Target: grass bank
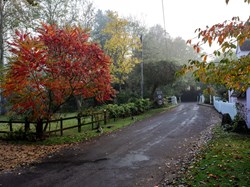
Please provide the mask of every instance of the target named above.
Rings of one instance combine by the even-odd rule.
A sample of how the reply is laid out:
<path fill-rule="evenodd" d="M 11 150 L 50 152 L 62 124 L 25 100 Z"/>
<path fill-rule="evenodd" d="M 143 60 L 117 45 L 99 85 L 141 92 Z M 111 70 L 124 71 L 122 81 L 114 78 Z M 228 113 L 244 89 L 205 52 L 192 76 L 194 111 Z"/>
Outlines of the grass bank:
<path fill-rule="evenodd" d="M 43 141 L 38 143 L 45 145 L 62 144 L 67 143 L 71 143 L 83 141 L 86 141 L 92 138 L 97 137 L 103 134 L 109 133 L 111 132 L 122 128 L 133 124 L 138 121 L 145 119 L 154 115 L 161 112 L 169 110 L 175 106 L 167 106 L 162 108 L 152 109 L 143 113 L 143 114 L 132 117 L 123 118 L 119 118 L 114 121 L 113 119 L 108 120 L 108 122 L 106 125 L 102 125 L 102 133 L 98 132 L 96 131 L 98 130 L 92 130 L 90 126 L 87 126 L 82 128 L 82 132 L 80 133 L 77 132 L 77 129 L 66 130 L 63 136 L 52 136 Z"/>
<path fill-rule="evenodd" d="M 196 161 L 189 166 L 189 168 L 184 177 L 178 181 L 178 184 L 182 184 L 185 186 L 199 187 L 202 186 L 232 187 L 230 186 L 239 187 L 245 187 L 249 186 L 250 182 L 250 134 L 240 134 L 229 132 L 224 132 L 219 126 L 215 128 L 214 137 L 212 141 L 202 151 L 197 157 Z"/>
<path fill-rule="evenodd" d="M 108 123 L 105 125 L 101 125 L 102 129 L 102 133 L 101 133 L 96 130 L 92 130 L 91 125 L 82 126 L 82 129 L 80 133 L 78 132 L 77 128 L 67 130 L 66 129 L 61 137 L 59 132 L 51 134 L 49 138 L 48 136 L 45 140 L 36 142 L 12 141 L 14 142 L 12 143 L 27 144 L 28 144 L 51 145 L 62 144 L 86 141 L 90 139 L 119 129 L 130 125 L 133 124 L 138 121 L 145 119 L 154 115 L 161 112 L 169 110 L 174 107 L 176 106 L 166 106 L 161 108 L 153 109 L 149 110 L 144 113 L 143 114 L 132 117 L 123 118 L 119 118 L 114 121 L 113 119 L 108 120 Z M 70 126 L 76 124 L 76 120 L 69 120 L 65 126 L 65 127 Z M 75 114 L 67 114 L 66 117 L 68 117 L 73 115 Z M 54 128 L 59 125 L 52 125 L 51 129 L 52 128 Z M 0 127 L 3 128 L 8 128 L 7 125 Z"/>

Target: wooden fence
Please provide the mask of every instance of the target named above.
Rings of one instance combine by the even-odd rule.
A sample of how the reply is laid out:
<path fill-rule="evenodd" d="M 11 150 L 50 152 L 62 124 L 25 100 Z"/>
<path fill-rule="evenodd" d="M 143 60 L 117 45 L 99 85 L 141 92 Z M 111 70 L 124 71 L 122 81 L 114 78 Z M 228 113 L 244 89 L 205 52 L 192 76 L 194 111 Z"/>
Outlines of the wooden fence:
<path fill-rule="evenodd" d="M 105 126 L 107 123 L 107 113 L 108 112 L 104 111 L 102 112 L 89 114 L 87 115 L 79 115 L 72 117 L 63 118 L 46 121 L 43 121 L 43 125 L 44 133 L 48 135 L 52 133 L 60 132 L 60 135 L 63 136 L 63 132 L 66 130 L 72 129 L 74 128 L 78 128 L 78 132 L 82 132 L 82 126 L 90 125 L 92 130 L 93 130 L 99 127 L 102 122 Z M 33 132 L 31 131 L 31 127 L 32 123 L 34 126 L 38 123 L 36 122 L 31 122 L 26 119 L 24 120 L 16 120 L 0 121 L 0 133 L 13 133 L 15 128 L 15 126 L 19 125 L 19 126 L 23 127 L 25 133 L 29 132 Z M 59 123 L 59 128 L 57 128 L 53 130 L 51 130 L 51 124 L 54 125 L 58 125 Z M 71 122 L 75 119 L 76 120 L 73 125 L 67 125 L 67 121 L 71 120 Z M 7 125 L 9 129 L 3 130 L 1 130 L 3 125 Z M 50 128 L 47 130 L 48 126 Z"/>

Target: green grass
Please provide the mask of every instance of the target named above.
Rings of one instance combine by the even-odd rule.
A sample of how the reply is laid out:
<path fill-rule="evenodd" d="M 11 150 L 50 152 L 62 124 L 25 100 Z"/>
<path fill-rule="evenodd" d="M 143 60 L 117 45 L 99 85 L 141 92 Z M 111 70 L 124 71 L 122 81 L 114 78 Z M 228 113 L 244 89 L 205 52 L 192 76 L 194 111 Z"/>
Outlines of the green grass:
<path fill-rule="evenodd" d="M 197 161 L 192 164 L 187 172 L 180 182 L 186 186 L 206 186 L 208 187 L 213 186 L 230 187 L 234 186 L 245 187 L 249 186 L 250 182 L 250 134 L 241 134 L 224 132 L 219 126 L 215 130 L 215 137 L 211 142 L 202 152 L 198 157 Z"/>
<path fill-rule="evenodd" d="M 86 141 L 98 136 L 102 135 L 102 133 L 98 133 L 97 130 L 92 130 L 92 127 L 90 123 L 89 125 L 85 125 L 81 127 L 81 132 L 79 133 L 77 128 L 65 130 L 63 133 L 63 136 L 60 136 L 60 132 L 53 133 L 47 138 L 43 141 L 33 142 L 12 142 L 15 143 L 28 143 L 37 144 L 48 145 L 61 144 L 78 142 L 82 141 Z M 134 118 L 129 117 L 121 119 L 116 119 L 115 121 L 112 119 L 108 120 L 107 124 L 105 126 L 102 122 L 101 126 L 103 131 L 103 134 L 108 133 L 109 133 L 116 130 L 130 125 L 136 122 L 137 121 L 147 118 L 156 114 L 170 109 L 174 107 L 172 106 L 167 106 L 162 108 L 154 109 L 147 111 L 140 115 L 132 117 Z M 70 120 L 64 121 L 64 123 L 63 127 L 71 127 L 69 126 L 77 125 L 77 121 L 76 119 L 72 119 Z M 58 123 L 51 123 L 49 127 L 51 131 L 52 130 L 59 129 L 60 127 L 59 121 Z M 61 117 L 67 117 L 71 117 L 77 115 L 74 113 L 70 114 L 66 114 Z M 8 125 L 2 125 L 1 124 L 0 129 L 7 128 L 8 130 Z M 90 122 L 90 118 L 86 118 L 84 119 L 85 123 Z M 18 127 L 16 126 L 15 130 Z"/>
<path fill-rule="evenodd" d="M 58 136 L 52 136 L 43 141 L 38 143 L 48 145 L 57 144 L 70 143 L 84 141 L 89 140 L 92 138 L 100 136 L 102 134 L 97 132 L 97 130 L 92 130 L 92 129 L 91 125 L 85 125 L 87 126 L 82 126 L 82 130 L 79 134 L 77 128 L 71 129 L 64 131 L 64 135 L 63 136 L 59 136 L 59 132 L 58 131 Z M 121 118 L 116 120 L 110 119 L 106 125 L 102 124 L 101 125 L 103 132 L 103 134 L 112 132 L 119 129 L 133 124 L 137 121 L 139 121 L 147 118 L 156 114 L 170 109 L 174 107 L 173 106 L 169 106 L 167 107 L 155 109 L 150 110 L 140 115 L 134 117 L 133 119 L 130 117 L 125 118 L 121 119 Z"/>

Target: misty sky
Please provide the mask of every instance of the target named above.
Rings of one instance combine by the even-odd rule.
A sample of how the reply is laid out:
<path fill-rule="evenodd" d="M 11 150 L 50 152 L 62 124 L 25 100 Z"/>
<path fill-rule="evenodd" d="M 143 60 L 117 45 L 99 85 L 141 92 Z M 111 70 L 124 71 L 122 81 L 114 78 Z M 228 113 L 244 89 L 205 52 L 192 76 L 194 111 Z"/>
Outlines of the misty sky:
<path fill-rule="evenodd" d="M 186 40 L 195 37 L 194 30 L 200 27 L 203 28 L 207 25 L 212 25 L 216 23 L 222 22 L 225 20 L 230 19 L 234 16 L 240 16 L 241 20 L 246 20 L 250 15 L 250 5 L 244 3 L 244 0 L 230 0 L 229 5 L 226 5 L 225 0 L 163 0 L 165 7 L 166 31 L 173 37 L 180 36 Z M 160 24 L 163 26 L 162 4 L 162 0 L 93 0 L 94 4 L 98 9 L 107 10 L 113 10 L 118 12 L 122 16 L 134 16 L 141 20 L 144 24 L 148 26 L 152 26 L 156 24 Z"/>

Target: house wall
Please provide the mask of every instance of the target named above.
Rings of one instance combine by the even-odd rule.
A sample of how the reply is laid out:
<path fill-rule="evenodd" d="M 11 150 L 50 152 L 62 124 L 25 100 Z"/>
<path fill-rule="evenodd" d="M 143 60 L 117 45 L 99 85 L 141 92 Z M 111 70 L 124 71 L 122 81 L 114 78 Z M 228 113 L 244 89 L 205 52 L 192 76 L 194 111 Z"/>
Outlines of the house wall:
<path fill-rule="evenodd" d="M 248 88 L 247 91 L 246 97 L 247 99 L 246 104 L 247 110 L 246 108 L 247 112 L 247 125 L 249 129 L 250 127 L 250 88 Z"/>
<path fill-rule="evenodd" d="M 233 97 L 230 95 L 234 92 L 228 91 L 229 99 L 229 103 L 231 103 L 233 104 L 237 102 L 238 103 L 243 107 L 242 111 L 240 111 L 242 114 L 242 116 L 246 122 L 247 125 L 250 130 L 250 88 L 248 88 L 246 92 L 246 99 L 238 99 L 234 97 Z M 231 109 L 229 109 L 230 107 L 230 105 L 225 104 L 227 105 L 221 104 L 224 106 L 222 107 L 220 103 L 216 102 L 215 105 L 218 105 L 214 107 L 218 110 L 218 111 L 222 113 L 226 111 L 220 108 L 228 108 L 225 110 L 229 110 L 231 113 L 230 115 L 233 120 L 234 116 L 234 109 L 232 109 L 232 107 L 235 108 L 235 106 L 231 106 Z M 233 115 L 233 119 L 232 117 Z"/>
<path fill-rule="evenodd" d="M 228 113 L 233 121 L 233 119 L 234 119 L 237 113 L 236 105 L 237 104 L 233 103 L 224 102 L 220 100 L 219 99 L 218 97 L 214 97 L 214 106 L 216 110 L 220 113 L 224 114 Z"/>
<path fill-rule="evenodd" d="M 247 56 L 249 53 L 249 51 L 238 51 L 238 53 L 236 54 L 238 58 L 242 57 L 243 56 Z"/>

